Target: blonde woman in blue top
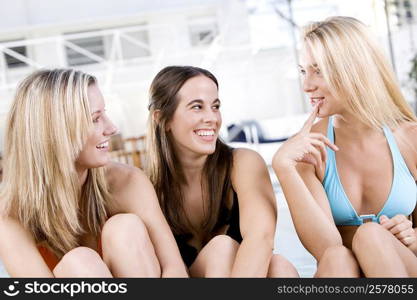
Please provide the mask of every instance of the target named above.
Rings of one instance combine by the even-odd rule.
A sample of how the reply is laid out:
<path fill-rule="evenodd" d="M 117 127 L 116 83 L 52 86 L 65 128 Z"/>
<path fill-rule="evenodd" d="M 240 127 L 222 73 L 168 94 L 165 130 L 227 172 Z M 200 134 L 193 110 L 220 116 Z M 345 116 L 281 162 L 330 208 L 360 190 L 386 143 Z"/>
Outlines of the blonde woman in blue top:
<path fill-rule="evenodd" d="M 313 112 L 299 133 L 287 141 L 276 153 L 273 160 L 273 166 L 281 184 L 298 234 L 305 247 L 314 255 L 318 263 L 316 276 L 356 277 L 362 273 L 368 277 L 417 277 L 417 247 L 415 223 L 417 219 L 416 201 L 417 155 L 417 127 L 416 118 L 401 93 L 394 76 L 385 58 L 363 24 L 355 19 L 347 17 L 333 17 L 321 22 L 312 23 L 303 29 L 303 48 L 300 65 L 304 89 L 311 101 Z M 322 118 L 314 124 L 316 117 Z"/>

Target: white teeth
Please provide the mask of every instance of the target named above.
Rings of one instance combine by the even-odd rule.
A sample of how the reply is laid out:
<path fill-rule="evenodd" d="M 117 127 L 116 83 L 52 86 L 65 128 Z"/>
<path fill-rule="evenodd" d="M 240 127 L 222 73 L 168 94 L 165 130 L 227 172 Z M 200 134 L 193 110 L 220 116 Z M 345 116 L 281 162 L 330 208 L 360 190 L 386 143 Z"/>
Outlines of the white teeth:
<path fill-rule="evenodd" d="M 214 130 L 198 130 L 200 131 L 196 131 L 196 134 L 200 136 L 213 136 L 214 134 Z"/>
<path fill-rule="evenodd" d="M 96 146 L 98 148 L 102 149 L 103 148 L 107 148 L 109 144 L 108 140 L 107 142 L 105 142 Z"/>

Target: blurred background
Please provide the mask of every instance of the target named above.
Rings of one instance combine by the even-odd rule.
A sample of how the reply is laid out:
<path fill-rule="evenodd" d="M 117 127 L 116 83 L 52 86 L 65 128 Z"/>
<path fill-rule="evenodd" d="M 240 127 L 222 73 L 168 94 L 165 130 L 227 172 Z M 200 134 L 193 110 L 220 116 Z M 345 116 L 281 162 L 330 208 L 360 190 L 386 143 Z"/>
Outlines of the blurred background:
<path fill-rule="evenodd" d="M 160 69 L 168 65 L 193 65 L 209 69 L 219 79 L 223 121 L 222 138 L 231 145 L 251 148 L 259 151 L 269 166 L 273 155 L 283 141 L 299 129 L 311 107 L 302 92 L 297 66 L 298 54 L 298 34 L 300 26 L 335 15 L 354 16 L 370 26 L 390 60 L 407 101 L 416 109 L 417 85 L 417 0 L 152 0 L 0 0 L 0 154 L 3 147 L 5 118 L 14 94 L 17 83 L 31 72 L 40 68 L 76 68 L 95 75 L 105 98 L 108 114 L 120 130 L 112 142 L 112 155 L 115 159 L 141 167 L 146 157 L 143 147 L 147 116 L 148 90 L 151 80 Z M 279 215 L 275 251 L 284 254 L 296 265 L 302 276 L 311 277 L 315 269 L 314 259 L 303 248 L 295 233 L 289 212 L 275 176 L 271 174 L 278 201 Z"/>

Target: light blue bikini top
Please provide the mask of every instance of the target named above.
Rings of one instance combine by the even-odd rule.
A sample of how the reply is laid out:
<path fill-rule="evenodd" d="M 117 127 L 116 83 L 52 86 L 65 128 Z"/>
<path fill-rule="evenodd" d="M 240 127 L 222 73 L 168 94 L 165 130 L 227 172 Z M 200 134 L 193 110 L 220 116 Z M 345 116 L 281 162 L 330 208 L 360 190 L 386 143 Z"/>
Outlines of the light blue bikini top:
<path fill-rule="evenodd" d="M 405 162 L 399 150 L 393 135 L 391 131 L 388 127 L 384 127 L 383 130 L 391 151 L 393 163 L 393 180 L 389 196 L 380 212 L 376 215 L 372 214 L 359 216 L 353 207 L 346 194 L 341 183 L 336 164 L 335 152 L 327 147 L 327 157 L 325 173 L 323 181 L 323 185 L 326 192 L 334 220 L 336 225 L 359 225 L 363 224 L 365 220 L 369 221 L 378 222 L 381 215 L 385 215 L 390 218 L 398 214 L 407 216 L 411 214 L 416 206 L 417 196 L 417 190 L 416 183 Z M 334 137 L 333 118 L 329 117 L 327 136 L 330 141 L 334 144 Z"/>

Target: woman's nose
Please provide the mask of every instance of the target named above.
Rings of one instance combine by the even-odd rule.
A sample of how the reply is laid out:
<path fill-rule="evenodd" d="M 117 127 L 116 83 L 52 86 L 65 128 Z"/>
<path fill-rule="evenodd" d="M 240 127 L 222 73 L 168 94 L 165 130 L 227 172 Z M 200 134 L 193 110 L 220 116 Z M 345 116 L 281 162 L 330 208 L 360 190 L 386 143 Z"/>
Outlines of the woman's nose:
<path fill-rule="evenodd" d="M 204 122 L 209 123 L 217 122 L 219 118 L 218 116 L 218 112 L 214 111 L 213 111 L 210 109 L 206 111 L 203 118 L 204 118 Z"/>
<path fill-rule="evenodd" d="M 111 136 L 117 133 L 118 129 L 111 120 L 107 118 L 107 120 L 104 134 L 107 136 Z"/>
<path fill-rule="evenodd" d="M 303 88 L 304 92 L 311 92 L 316 90 L 317 89 L 317 85 L 315 84 L 313 80 L 312 80 L 307 76 L 306 76 L 303 82 Z"/>

